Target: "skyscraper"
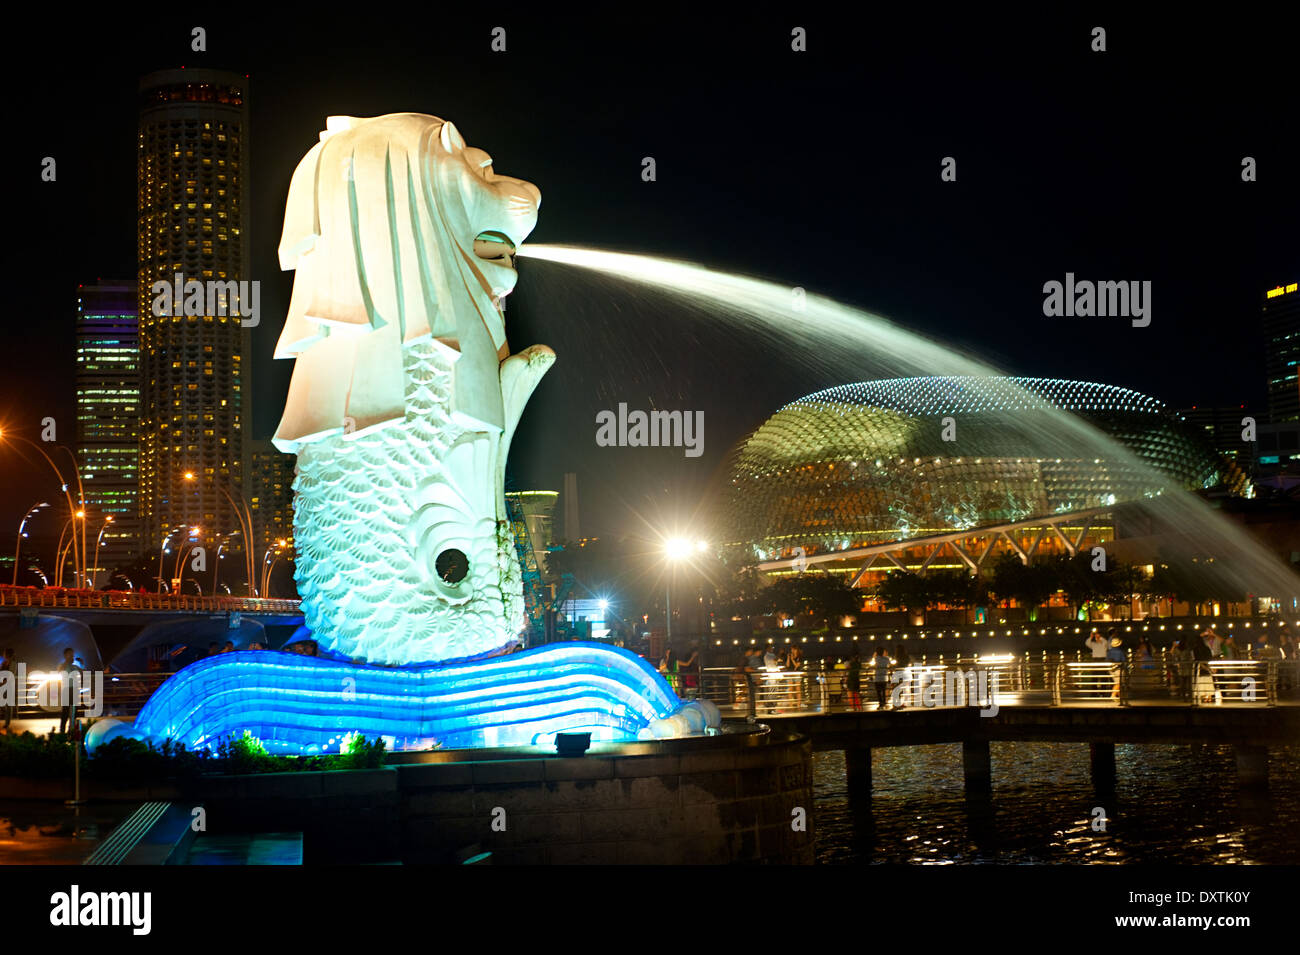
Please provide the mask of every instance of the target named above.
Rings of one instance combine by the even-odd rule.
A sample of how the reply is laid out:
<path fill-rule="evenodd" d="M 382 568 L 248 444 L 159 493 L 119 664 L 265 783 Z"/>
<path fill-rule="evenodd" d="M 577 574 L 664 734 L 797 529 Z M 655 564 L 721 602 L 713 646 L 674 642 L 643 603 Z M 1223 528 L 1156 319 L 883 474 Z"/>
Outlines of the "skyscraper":
<path fill-rule="evenodd" d="M 228 282 L 248 279 L 248 229 L 243 194 L 249 180 L 247 78 L 226 72 L 180 69 L 153 73 L 141 79 L 138 147 L 138 262 L 141 369 L 140 461 L 140 510 L 145 549 L 157 551 L 165 535 L 183 525 L 201 528 L 200 537 L 208 543 L 240 527 L 233 505 L 244 489 L 245 435 L 250 421 L 249 332 L 238 315 L 215 314 L 209 299 L 201 314 L 155 314 L 154 282 Z"/>
<path fill-rule="evenodd" d="M 76 326 L 76 449 L 89 517 L 87 532 L 88 565 L 95 585 L 102 587 L 114 567 L 128 562 L 139 549 L 138 477 L 140 388 L 136 282 L 123 280 L 81 286 L 78 292 Z M 95 540 L 103 541 L 96 558 Z"/>
<path fill-rule="evenodd" d="M 1199 405 L 1177 410 L 1176 414 L 1183 419 L 1205 438 L 1206 443 L 1219 453 L 1230 459 L 1247 471 L 1252 467 L 1256 445 L 1243 439 L 1246 418 L 1259 418 L 1259 413 L 1251 409 L 1244 403 L 1229 406 Z"/>
<path fill-rule="evenodd" d="M 280 540 L 290 540 L 294 537 L 293 520 L 293 483 L 295 475 L 296 456 L 282 452 L 268 440 L 246 439 L 249 463 L 248 499 L 259 554 Z"/>
<path fill-rule="evenodd" d="M 1300 283 L 1292 282 L 1266 291 L 1262 311 L 1265 346 L 1265 366 L 1267 381 L 1269 422 L 1274 425 L 1300 420 L 1300 379 L 1297 375 L 1300 359 Z"/>

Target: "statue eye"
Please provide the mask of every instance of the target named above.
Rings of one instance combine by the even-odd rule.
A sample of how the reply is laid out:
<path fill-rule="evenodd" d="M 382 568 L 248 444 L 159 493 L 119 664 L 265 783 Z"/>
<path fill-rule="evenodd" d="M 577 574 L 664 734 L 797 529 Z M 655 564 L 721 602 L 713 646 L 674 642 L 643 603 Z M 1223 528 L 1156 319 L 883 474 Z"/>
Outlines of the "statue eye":
<path fill-rule="evenodd" d="M 467 556 L 460 549 L 450 548 L 440 553 L 435 562 L 435 571 L 442 580 L 450 584 L 460 583 L 468 575 L 469 565 Z"/>

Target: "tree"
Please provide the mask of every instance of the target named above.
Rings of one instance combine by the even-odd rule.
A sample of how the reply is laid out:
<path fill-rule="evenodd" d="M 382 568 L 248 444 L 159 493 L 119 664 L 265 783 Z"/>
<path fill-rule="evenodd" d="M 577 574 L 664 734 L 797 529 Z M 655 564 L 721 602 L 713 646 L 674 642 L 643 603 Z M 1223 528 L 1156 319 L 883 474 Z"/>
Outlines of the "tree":
<path fill-rule="evenodd" d="M 1014 600 L 1026 609 L 1030 620 L 1036 619 L 1038 608 L 1058 589 L 1057 574 L 1054 567 L 1047 563 L 1024 564 L 1017 554 L 1008 553 L 999 558 L 993 566 L 989 585 L 992 592 L 1002 601 Z"/>
<path fill-rule="evenodd" d="M 920 612 L 924 623 L 926 612 L 939 601 L 938 592 L 933 579 L 904 570 L 897 570 L 886 575 L 876 588 L 876 595 L 888 609 L 901 609 L 913 612 Z"/>
<path fill-rule="evenodd" d="M 1245 588 L 1233 577 L 1224 564 L 1211 557 L 1193 557 L 1162 551 L 1157 559 L 1148 589 L 1152 594 L 1173 598 L 1192 607 L 1194 614 L 1200 614 L 1202 605 L 1213 601 L 1228 602 L 1240 602 L 1246 598 Z"/>
<path fill-rule="evenodd" d="M 824 573 L 806 573 L 778 578 L 755 597 L 755 606 L 760 613 L 784 612 L 793 615 L 801 614 L 827 618 L 855 613 L 860 609 L 861 597 L 842 576 Z"/>
<path fill-rule="evenodd" d="M 730 616 L 750 616 L 760 612 L 758 608 L 762 600 L 761 594 L 764 589 L 764 580 L 753 559 L 736 559 L 723 562 L 722 571 L 714 589 L 717 608 Z"/>

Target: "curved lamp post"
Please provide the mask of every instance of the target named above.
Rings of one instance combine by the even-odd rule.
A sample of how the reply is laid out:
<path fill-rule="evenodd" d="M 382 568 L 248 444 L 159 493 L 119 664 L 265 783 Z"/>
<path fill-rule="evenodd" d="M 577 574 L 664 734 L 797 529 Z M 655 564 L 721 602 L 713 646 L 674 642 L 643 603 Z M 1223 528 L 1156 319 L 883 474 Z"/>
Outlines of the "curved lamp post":
<path fill-rule="evenodd" d="M 97 537 L 94 555 L 94 566 L 93 571 L 94 575 L 90 582 L 91 589 L 94 589 L 97 582 L 97 577 L 99 569 L 98 562 L 98 556 L 103 536 L 109 524 L 113 522 L 114 518 L 110 515 L 105 517 L 103 524 Z"/>
<path fill-rule="evenodd" d="M 63 585 L 63 574 L 67 551 L 72 549 L 75 563 L 76 553 L 77 530 L 74 522 L 81 520 L 84 528 L 85 510 L 77 510 L 64 524 L 56 550 L 55 587 L 60 589 Z M 74 566 L 74 586 L 80 585 L 80 581 L 75 578 L 77 570 Z M 65 537 L 69 537 L 68 544 L 64 544 Z"/>
<path fill-rule="evenodd" d="M 16 587 L 20 556 L 21 541 L 25 536 L 24 529 L 27 522 L 30 519 L 40 510 L 49 506 L 47 502 L 40 502 L 32 506 L 23 518 L 18 529 L 15 552 L 13 579 L 12 583 Z"/>
<path fill-rule="evenodd" d="M 263 569 L 260 593 L 265 596 L 270 597 L 270 577 L 276 562 L 278 562 L 283 550 L 287 545 L 287 539 L 280 539 L 273 548 L 268 548 L 263 559 Z M 271 557 L 274 550 L 274 558 Z"/>
<path fill-rule="evenodd" d="M 157 578 L 160 588 L 158 592 L 161 593 L 161 587 L 163 580 L 161 576 L 163 569 L 163 556 L 167 551 L 167 545 L 171 537 L 177 531 L 189 526 L 185 524 L 180 524 L 168 530 L 160 544 L 159 564 Z"/>
<path fill-rule="evenodd" d="M 224 535 L 219 544 L 218 550 L 215 556 L 214 562 L 213 581 L 211 591 L 212 595 L 216 596 L 217 591 L 220 560 L 224 559 L 222 551 L 231 538 L 240 531 L 234 531 L 229 534 Z"/>
<path fill-rule="evenodd" d="M 74 474 L 77 480 L 80 507 L 74 503 L 68 482 L 54 460 L 40 445 L 21 435 L 5 432 L 0 428 L 0 439 L 10 439 L 22 442 L 37 451 L 54 471 L 64 493 L 69 515 L 74 515 L 76 511 L 85 509 L 84 493 L 80 476 L 75 457 L 70 449 L 64 448 L 72 460 Z M 84 547 L 84 528 L 83 528 L 81 549 L 75 546 L 76 535 L 74 533 L 74 544 L 72 548 L 77 569 L 78 579 L 82 576 L 85 556 Z"/>
<path fill-rule="evenodd" d="M 200 541 L 196 539 L 201 533 L 201 527 L 191 524 L 188 539 L 182 542 L 178 550 L 174 565 L 172 579 L 177 580 L 183 579 L 181 568 L 182 561 L 188 552 L 201 545 Z M 183 592 L 183 583 L 178 586 L 178 593 Z"/>
<path fill-rule="evenodd" d="M 254 596 L 255 572 L 252 550 L 252 543 L 255 538 L 253 531 L 253 523 L 249 507 L 241 494 L 237 502 L 224 484 L 216 484 L 216 486 L 227 499 L 235 513 L 244 537 L 247 579 L 250 596 Z M 191 482 L 197 481 L 197 475 L 191 471 L 186 471 L 183 476 L 184 480 Z"/>

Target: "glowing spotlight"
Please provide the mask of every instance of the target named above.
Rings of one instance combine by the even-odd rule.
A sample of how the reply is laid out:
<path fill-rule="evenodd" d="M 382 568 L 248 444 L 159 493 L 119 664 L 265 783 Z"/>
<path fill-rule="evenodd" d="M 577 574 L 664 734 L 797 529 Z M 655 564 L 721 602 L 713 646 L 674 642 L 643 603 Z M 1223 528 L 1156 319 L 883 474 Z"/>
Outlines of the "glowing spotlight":
<path fill-rule="evenodd" d="M 670 538 L 665 545 L 665 552 L 669 559 L 678 560 L 686 557 L 691 551 L 691 546 L 690 542 L 682 538 Z"/>

